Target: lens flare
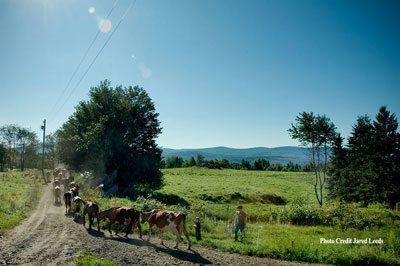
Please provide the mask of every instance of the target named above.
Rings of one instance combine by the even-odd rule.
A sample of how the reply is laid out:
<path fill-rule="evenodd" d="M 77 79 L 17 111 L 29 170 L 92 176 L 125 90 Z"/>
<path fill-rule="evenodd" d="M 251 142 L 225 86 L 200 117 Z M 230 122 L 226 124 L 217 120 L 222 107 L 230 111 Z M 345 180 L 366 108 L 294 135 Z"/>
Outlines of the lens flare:
<path fill-rule="evenodd" d="M 93 7 L 90 7 L 88 10 L 88 11 L 90 14 L 94 14 L 96 11 L 97 10 Z"/>
<path fill-rule="evenodd" d="M 102 19 L 100 20 L 98 25 L 101 32 L 106 33 L 110 31 L 111 31 L 112 27 L 112 24 L 110 20 L 106 19 Z"/>

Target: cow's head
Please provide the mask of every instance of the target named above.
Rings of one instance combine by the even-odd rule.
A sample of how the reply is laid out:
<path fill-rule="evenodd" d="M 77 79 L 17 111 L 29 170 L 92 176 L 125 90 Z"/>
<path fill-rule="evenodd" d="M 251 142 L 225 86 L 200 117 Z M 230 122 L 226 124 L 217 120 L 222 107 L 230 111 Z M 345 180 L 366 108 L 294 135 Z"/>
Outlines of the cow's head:
<path fill-rule="evenodd" d="M 140 223 L 142 223 L 142 224 L 148 221 L 149 215 L 148 216 L 146 212 L 141 212 L 140 215 Z"/>
<path fill-rule="evenodd" d="M 140 215 L 140 219 L 142 224 L 148 221 L 151 215 L 152 215 L 158 212 L 159 211 L 158 209 L 154 209 L 152 210 L 147 212 L 143 212 L 143 210 Z"/>

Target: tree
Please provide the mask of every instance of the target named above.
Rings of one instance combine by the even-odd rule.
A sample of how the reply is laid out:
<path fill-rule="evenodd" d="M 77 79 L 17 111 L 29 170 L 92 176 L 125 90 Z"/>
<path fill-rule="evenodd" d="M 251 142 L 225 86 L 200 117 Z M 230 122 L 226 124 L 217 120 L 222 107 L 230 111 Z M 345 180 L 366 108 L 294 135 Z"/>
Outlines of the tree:
<path fill-rule="evenodd" d="M 5 145 L 1 143 L 0 144 L 0 172 L 3 172 L 5 167 L 4 167 L 6 163 L 7 159 L 7 150 Z"/>
<path fill-rule="evenodd" d="M 26 148 L 29 146 L 35 145 L 37 142 L 37 138 L 36 133 L 28 129 L 24 128 L 17 127 L 17 137 L 16 135 L 18 145 L 20 146 L 20 154 L 21 160 L 20 167 L 21 171 L 24 171 L 25 166 L 25 162 Z M 30 151 L 32 150 L 31 148 Z"/>
<path fill-rule="evenodd" d="M 249 161 L 243 159 L 241 163 L 241 169 L 246 170 L 251 170 L 251 165 Z"/>
<path fill-rule="evenodd" d="M 14 162 L 16 146 L 18 130 L 18 126 L 11 124 L 7 125 L 5 125 L 0 128 L 0 134 L 1 138 L 5 141 L 8 146 L 9 152 L 9 168 L 12 170 L 14 166 Z"/>
<path fill-rule="evenodd" d="M 335 125 L 324 115 L 314 115 L 313 112 L 308 113 L 306 112 L 302 112 L 296 118 L 296 124 L 291 124 L 291 128 L 288 130 L 291 137 L 300 141 L 301 145 L 309 147 L 311 154 L 311 161 L 315 176 L 314 188 L 317 201 L 322 207 L 323 203 L 323 194 L 326 178 L 327 165 L 329 156 L 328 151 L 328 147 L 332 141 L 335 135 Z"/>
<path fill-rule="evenodd" d="M 374 174 L 373 167 L 374 169 L 373 156 L 374 150 L 372 144 L 374 133 L 374 129 L 370 119 L 367 115 L 358 117 L 356 124 L 353 127 L 348 142 L 349 156 L 347 169 L 344 174 L 344 184 L 342 185 L 343 197 L 349 201 L 362 201 L 366 207 L 371 202 L 376 201 L 379 196 L 377 192 L 378 188 L 376 185 L 378 176 Z"/>
<path fill-rule="evenodd" d="M 254 161 L 253 168 L 255 170 L 267 170 L 270 165 L 269 161 L 266 161 L 266 160 L 262 158 L 263 159 L 258 159 Z"/>
<path fill-rule="evenodd" d="M 205 157 L 203 155 L 199 154 L 197 154 L 196 161 L 196 165 L 198 166 L 202 166 L 202 165 L 205 161 Z"/>
<path fill-rule="evenodd" d="M 371 119 L 366 115 L 358 117 L 356 124 L 353 127 L 348 142 L 347 149 L 342 148 L 342 140 L 339 135 L 335 141 L 333 148 L 333 153 L 330 173 L 331 177 L 328 188 L 331 196 L 349 201 L 361 202 L 366 206 L 373 202 L 387 203 L 393 208 L 395 204 L 400 198 L 400 182 L 399 178 L 400 174 L 399 168 L 400 162 L 400 135 L 397 131 L 398 123 L 395 115 L 390 113 L 385 107 L 381 107 L 376 117 L 375 121 L 371 122 Z"/>
<path fill-rule="evenodd" d="M 58 133 L 60 159 L 72 167 L 79 170 L 91 170 L 98 176 L 106 175 L 105 182 L 117 184 L 118 195 L 128 195 L 131 187 L 138 184 L 153 188 L 158 188 L 162 185 L 161 160 L 161 150 L 155 141 L 161 130 L 154 104 L 144 89 L 137 86 L 122 87 L 122 86 L 111 87 L 110 82 L 105 80 L 96 87 L 90 89 L 90 99 L 79 103 L 74 113 L 62 127 Z"/>
<path fill-rule="evenodd" d="M 380 196 L 377 200 L 381 202 L 387 202 L 394 209 L 395 204 L 400 198 L 400 173 L 399 169 L 400 161 L 400 135 L 397 131 L 398 127 L 397 119 L 395 114 L 389 112 L 385 106 L 382 106 L 379 111 L 373 124 L 374 132 L 374 136 L 372 141 L 373 151 L 372 159 L 375 165 L 374 169 L 379 173 L 379 177 L 377 180 L 378 195 Z"/>
<path fill-rule="evenodd" d="M 47 167 L 51 169 L 54 169 L 56 165 L 57 157 L 57 135 L 55 134 L 48 134 L 47 136 L 46 134 L 45 148 L 48 161 L 47 163 Z"/>
<path fill-rule="evenodd" d="M 175 156 L 171 156 L 167 158 L 165 162 L 165 168 L 181 168 L 183 165 L 183 159 L 180 157 Z"/>
<path fill-rule="evenodd" d="M 193 156 L 189 158 L 190 159 L 185 160 L 183 166 L 186 167 L 191 167 L 196 166 L 196 161 L 194 157 Z"/>
<path fill-rule="evenodd" d="M 344 187 L 343 182 L 343 172 L 347 166 L 348 162 L 347 161 L 347 152 L 343 145 L 343 138 L 339 132 L 334 138 L 333 142 L 331 160 L 331 164 L 328 170 L 329 177 L 327 181 L 328 189 L 328 195 L 330 199 L 338 198 L 342 198 L 345 194 L 343 190 Z"/>

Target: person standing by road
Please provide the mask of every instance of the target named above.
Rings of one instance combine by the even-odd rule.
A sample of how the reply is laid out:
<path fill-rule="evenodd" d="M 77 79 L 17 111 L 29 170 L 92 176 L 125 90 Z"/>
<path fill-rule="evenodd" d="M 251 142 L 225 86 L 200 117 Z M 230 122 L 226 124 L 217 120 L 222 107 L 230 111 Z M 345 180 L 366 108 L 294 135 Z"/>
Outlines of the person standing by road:
<path fill-rule="evenodd" d="M 243 210 L 243 205 L 242 207 L 241 205 L 237 207 L 235 218 L 235 232 L 234 230 L 235 236 L 235 241 L 239 240 L 238 239 L 238 234 L 240 230 L 240 240 L 243 240 L 245 226 L 246 226 L 247 219 L 247 215 Z"/>
<path fill-rule="evenodd" d="M 195 224 L 194 223 L 195 232 L 196 240 L 199 241 L 202 239 L 201 234 L 201 229 L 200 218 L 198 217 L 196 217 Z"/>

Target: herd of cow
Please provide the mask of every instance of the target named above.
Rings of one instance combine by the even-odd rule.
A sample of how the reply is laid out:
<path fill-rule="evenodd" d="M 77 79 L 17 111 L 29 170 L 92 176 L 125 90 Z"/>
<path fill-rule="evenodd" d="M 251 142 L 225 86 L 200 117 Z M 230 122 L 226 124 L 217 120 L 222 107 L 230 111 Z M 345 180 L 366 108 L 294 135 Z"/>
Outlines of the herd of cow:
<path fill-rule="evenodd" d="M 115 235 L 118 235 L 120 225 L 127 225 L 127 230 L 125 236 L 126 238 L 134 227 L 139 229 L 139 237 L 142 238 L 142 231 L 141 224 L 147 222 L 149 226 L 149 233 L 147 241 L 149 241 L 153 230 L 159 229 L 161 234 L 161 244 L 163 244 L 162 232 L 170 231 L 176 235 L 176 243 L 175 248 L 178 248 L 181 234 L 184 234 L 188 241 L 188 250 L 192 247 L 186 227 L 186 215 L 182 213 L 166 210 L 153 210 L 145 212 L 128 207 L 115 207 L 102 211 L 97 204 L 91 201 L 84 201 L 79 195 L 79 187 L 74 181 L 73 175 L 70 175 L 68 170 L 62 169 L 57 169 L 54 171 L 53 190 L 56 204 L 61 204 L 61 185 L 65 191 L 63 196 L 66 210 L 66 214 L 73 213 L 75 215 L 83 211 L 83 226 L 85 226 L 85 218 L 88 214 L 89 226 L 91 230 L 95 217 L 97 220 L 97 228 L 100 233 L 100 221 L 108 219 L 109 223 L 108 230 L 112 235 L 111 226 L 117 223 Z"/>

